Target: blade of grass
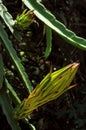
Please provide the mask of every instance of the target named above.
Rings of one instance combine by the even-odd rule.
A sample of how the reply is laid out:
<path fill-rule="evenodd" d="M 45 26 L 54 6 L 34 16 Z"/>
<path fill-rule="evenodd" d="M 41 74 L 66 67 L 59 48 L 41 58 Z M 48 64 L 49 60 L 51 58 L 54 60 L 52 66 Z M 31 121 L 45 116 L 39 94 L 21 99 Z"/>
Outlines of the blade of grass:
<path fill-rule="evenodd" d="M 13 98 L 11 99 L 14 99 L 15 104 L 20 104 L 21 102 L 21 101 L 18 96 L 16 92 L 15 92 L 13 88 L 6 78 L 5 79 L 5 85 L 6 87 L 10 92 Z"/>
<path fill-rule="evenodd" d="M 14 23 L 15 23 L 12 17 L 5 6 L 3 5 L 2 0 L 0 0 L 0 16 L 2 17 L 6 24 L 9 28 L 12 33 L 13 33 L 14 29 L 13 28 Z"/>
<path fill-rule="evenodd" d="M 0 53 L 0 90 L 2 88 L 4 76 L 4 71 L 3 67 L 4 65 L 3 64 L 2 55 Z"/>
<path fill-rule="evenodd" d="M 5 77 L 5 85 L 7 89 L 8 89 L 10 93 L 8 93 L 12 95 L 10 95 L 12 99 L 12 102 L 16 105 L 20 104 L 21 102 L 21 101 L 18 96 L 17 94 L 11 85 Z M 24 120 L 23 118 L 23 122 L 27 124 L 29 125 L 27 126 L 31 129 L 29 130 L 36 130 L 35 126 L 33 124 L 29 123 L 29 120 L 25 118 Z"/>
<path fill-rule="evenodd" d="M 19 32 L 15 29 L 14 29 L 13 25 L 14 27 L 15 21 L 14 19 L 13 21 L 13 18 L 11 14 L 10 14 L 5 6 L 2 2 L 2 0 L 0 0 L 0 15 L 1 17 L 4 21 L 7 26 L 10 30 L 13 35 L 14 35 L 17 40 L 21 40 L 22 38 Z"/>
<path fill-rule="evenodd" d="M 46 49 L 44 54 L 45 58 L 48 58 L 49 54 L 50 55 L 52 48 L 52 30 L 49 26 L 45 25 L 46 37 Z"/>
<path fill-rule="evenodd" d="M 60 36 L 69 43 L 83 50 L 86 50 L 86 39 L 85 39 L 81 37 L 76 36 L 76 34 L 70 30 L 66 28 L 66 26 L 57 20 L 56 20 L 55 16 L 46 9 L 43 4 L 42 4 L 38 2 L 36 1 L 38 0 L 22 0 L 22 1 L 29 9 L 34 10 L 35 15 L 42 21 L 51 28 L 56 31 L 59 35 Z"/>
<path fill-rule="evenodd" d="M 11 42 L 8 38 L 8 36 L 6 32 L 3 28 L 3 26 L 0 22 L 0 36 L 2 40 L 2 45 L 4 46 L 12 60 L 12 61 L 17 69 L 17 70 L 19 73 L 22 79 L 22 80 L 26 87 L 28 92 L 30 93 L 32 90 L 32 86 L 27 74 L 26 73 L 24 68 L 22 64 L 21 63 L 20 59 L 18 57 L 14 48 L 13 47 Z"/>
<path fill-rule="evenodd" d="M 0 104 L 4 113 L 6 117 L 8 122 L 10 125 L 12 129 L 13 130 L 21 130 L 20 126 L 19 125 L 18 121 L 15 120 L 12 115 L 13 107 L 12 109 L 11 101 L 5 89 L 1 89 L 3 90 L 0 90 Z"/>

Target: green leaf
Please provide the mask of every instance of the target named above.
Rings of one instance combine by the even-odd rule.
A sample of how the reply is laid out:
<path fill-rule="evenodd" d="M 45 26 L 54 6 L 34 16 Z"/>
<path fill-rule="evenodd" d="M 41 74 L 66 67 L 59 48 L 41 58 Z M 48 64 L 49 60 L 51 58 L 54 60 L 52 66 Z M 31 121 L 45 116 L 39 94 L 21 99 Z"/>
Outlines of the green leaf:
<path fill-rule="evenodd" d="M 20 104 L 21 102 L 21 101 L 18 96 L 16 92 L 14 90 L 10 83 L 9 83 L 7 79 L 5 79 L 5 85 L 6 87 L 10 92 L 12 96 L 12 99 L 14 99 L 14 103 L 16 104 Z"/>
<path fill-rule="evenodd" d="M 12 17 L 5 6 L 3 5 L 2 0 L 0 0 L 0 15 L 3 19 L 6 24 L 9 28 L 12 33 L 14 32 L 13 26 L 15 22 L 14 21 Z"/>
<path fill-rule="evenodd" d="M 15 37 L 17 40 L 21 40 L 22 38 L 19 32 L 15 29 L 14 30 L 15 19 L 14 21 L 12 15 L 8 12 L 7 8 L 3 5 L 2 0 L 0 0 L 0 15 L 6 24 L 8 28 L 9 28 L 11 32 Z"/>
<path fill-rule="evenodd" d="M 5 79 L 5 85 L 7 89 L 8 91 L 9 89 L 9 95 L 11 96 L 12 100 L 12 102 L 16 105 L 21 103 L 21 101 L 18 96 L 16 92 L 14 90 L 10 83 L 9 83 L 7 79 Z M 36 130 L 35 126 L 32 124 L 28 122 L 30 121 L 25 118 L 23 121 L 24 122 L 27 124 L 29 125 L 27 126 L 31 129 L 29 130 Z M 11 107 L 12 107 L 12 106 L 11 105 Z"/>
<path fill-rule="evenodd" d="M 4 76 L 4 71 L 3 67 L 4 65 L 3 64 L 2 55 L 0 53 L 0 90 L 2 88 Z"/>
<path fill-rule="evenodd" d="M 12 129 L 13 130 L 21 130 L 21 129 L 18 122 L 13 118 L 12 113 L 13 109 L 11 103 L 11 101 L 8 94 L 7 93 L 5 89 L 1 90 L 0 91 L 0 104 L 2 108 L 3 112 L 4 113 L 6 117 L 8 122 L 10 125 Z"/>
<path fill-rule="evenodd" d="M 51 28 L 56 31 L 59 35 L 60 36 L 69 43 L 83 50 L 86 50 L 86 39 L 76 36 L 76 34 L 68 29 L 67 30 L 66 26 L 57 20 L 56 20 L 55 16 L 48 11 L 43 5 L 43 4 L 40 3 L 35 0 L 22 0 L 27 7 L 32 10 L 34 10 L 35 15 L 42 21 Z"/>
<path fill-rule="evenodd" d="M 46 35 L 46 49 L 44 55 L 46 59 L 50 54 L 52 49 L 52 30 L 49 26 L 45 25 Z"/>
<path fill-rule="evenodd" d="M 30 93 L 32 90 L 32 86 L 27 74 L 26 73 L 24 68 L 22 64 L 21 63 L 20 59 L 18 57 L 14 48 L 13 47 L 11 42 L 8 38 L 8 36 L 6 32 L 3 28 L 2 24 L 0 22 L 0 36 L 3 42 L 2 43 L 2 44 L 6 49 L 8 53 L 12 60 L 12 61 L 17 69 L 17 70 L 19 73 L 22 79 L 22 80 L 26 87 L 28 92 Z"/>

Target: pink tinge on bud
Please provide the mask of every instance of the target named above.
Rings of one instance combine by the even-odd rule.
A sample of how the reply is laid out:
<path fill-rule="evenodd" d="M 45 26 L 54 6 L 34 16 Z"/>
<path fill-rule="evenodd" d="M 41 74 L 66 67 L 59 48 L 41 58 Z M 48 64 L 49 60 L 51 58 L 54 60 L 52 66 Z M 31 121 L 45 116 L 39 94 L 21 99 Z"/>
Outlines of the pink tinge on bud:
<path fill-rule="evenodd" d="M 75 67 L 79 67 L 80 63 L 75 63 L 77 62 L 73 63 L 74 68 Z"/>

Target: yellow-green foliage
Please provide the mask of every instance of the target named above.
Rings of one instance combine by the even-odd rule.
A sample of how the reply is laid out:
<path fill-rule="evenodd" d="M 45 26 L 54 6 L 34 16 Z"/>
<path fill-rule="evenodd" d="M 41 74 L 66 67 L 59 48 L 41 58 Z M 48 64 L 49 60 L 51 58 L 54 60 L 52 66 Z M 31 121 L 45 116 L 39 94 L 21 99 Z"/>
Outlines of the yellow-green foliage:
<path fill-rule="evenodd" d="M 34 11 L 30 10 L 31 11 L 24 10 L 22 14 L 17 16 L 16 20 L 15 21 L 14 27 L 19 30 L 24 30 L 28 29 L 30 25 L 34 22 L 35 22 L 35 18 Z"/>
<path fill-rule="evenodd" d="M 74 63 L 67 65 L 67 66 L 52 73 L 51 69 L 50 71 L 51 72 L 44 77 L 44 78 L 31 93 L 28 98 L 24 99 L 21 104 L 16 107 L 13 113 L 14 118 L 19 119 L 21 119 L 29 115 L 33 112 L 33 110 L 37 109 L 38 107 L 48 102 L 57 98 L 69 89 L 75 86 L 76 86 L 76 84 L 71 86 L 69 86 L 73 79 L 77 71 L 79 64 L 80 63 Z"/>

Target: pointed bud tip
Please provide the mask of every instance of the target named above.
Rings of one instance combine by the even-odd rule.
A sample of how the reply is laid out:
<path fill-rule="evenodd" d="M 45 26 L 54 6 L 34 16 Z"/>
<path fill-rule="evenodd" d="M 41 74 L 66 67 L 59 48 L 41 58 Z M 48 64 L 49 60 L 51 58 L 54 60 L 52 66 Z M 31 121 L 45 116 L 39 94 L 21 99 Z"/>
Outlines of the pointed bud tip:
<path fill-rule="evenodd" d="M 80 64 L 81 63 L 75 62 L 74 61 L 73 66 L 78 68 Z"/>

